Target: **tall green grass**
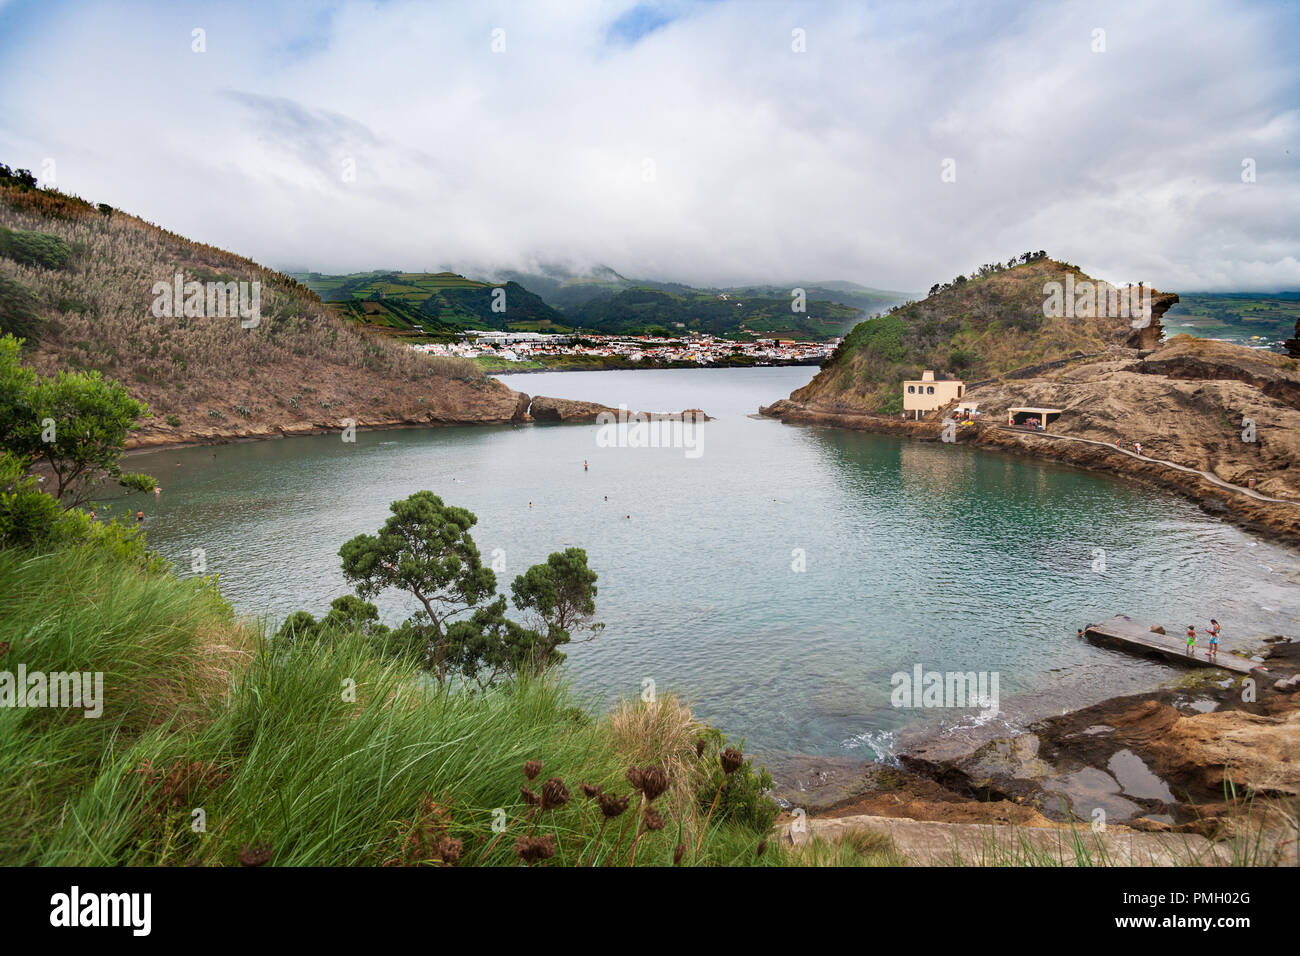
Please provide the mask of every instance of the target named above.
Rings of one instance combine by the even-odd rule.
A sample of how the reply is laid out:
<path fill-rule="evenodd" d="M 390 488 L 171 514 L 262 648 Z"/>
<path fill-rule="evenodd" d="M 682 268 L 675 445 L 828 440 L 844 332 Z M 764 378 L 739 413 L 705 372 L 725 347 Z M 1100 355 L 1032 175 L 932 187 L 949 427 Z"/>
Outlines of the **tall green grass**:
<path fill-rule="evenodd" d="M 707 827 L 703 839 L 690 795 L 694 754 L 688 716 L 671 738 L 637 741 L 631 757 L 674 767 L 687 797 L 666 793 L 655 805 L 666 821 L 660 831 L 645 830 L 642 802 L 624 779 L 632 749 L 605 717 L 595 717 L 555 680 L 527 680 L 482 692 L 437 689 L 414 667 L 376 658 L 359 639 L 280 646 L 239 622 L 212 585 L 147 571 L 96 549 L 64 550 L 38 555 L 12 548 L 0 552 L 0 640 L 11 644 L 0 669 L 103 671 L 105 713 L 89 720 L 78 710 L 0 708 L 0 864 L 84 865 L 237 864 L 258 852 L 275 865 L 378 865 L 436 863 L 457 856 L 460 864 L 515 865 L 515 840 L 522 836 L 554 838 L 552 864 L 613 865 L 636 864 L 670 865 L 680 844 L 684 865 L 753 862 L 762 835 L 730 823 Z M 537 789 L 550 777 L 561 777 L 571 794 L 565 805 L 545 810 L 528 806 L 520 786 Z M 600 810 L 579 788 L 583 781 L 631 798 L 627 811 L 603 825 Z M 543 771 L 530 783 L 522 773 L 525 761 L 541 760 Z"/>

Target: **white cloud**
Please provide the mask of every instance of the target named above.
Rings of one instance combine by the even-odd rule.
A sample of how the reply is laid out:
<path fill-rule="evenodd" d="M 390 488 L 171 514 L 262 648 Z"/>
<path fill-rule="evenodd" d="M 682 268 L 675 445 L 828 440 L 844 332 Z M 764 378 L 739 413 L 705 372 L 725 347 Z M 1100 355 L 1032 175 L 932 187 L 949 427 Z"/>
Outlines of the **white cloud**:
<path fill-rule="evenodd" d="M 983 263 L 1040 247 L 1118 282 L 1141 279 L 1163 288 L 1296 288 L 1300 186 L 1297 99 L 1300 68 L 1290 44 L 1300 17 L 1286 5 L 1208 3 L 1065 5 L 966 4 L 762 4 L 739 1 L 662 7 L 673 19 L 632 43 L 610 38 L 610 27 L 634 5 L 627 2 L 475 5 L 359 4 L 271 13 L 261 6 L 207 9 L 182 5 L 64 8 L 57 17 L 6 7 L 10 40 L 0 60 L 0 160 L 37 169 L 45 156 L 57 159 L 60 187 L 124 208 L 185 234 L 281 267 L 343 272 L 378 267 L 476 269 L 542 260 L 601 261 L 626 274 L 704 283 L 837 278 L 917 291 Z M 1257 160 L 1257 182 L 1240 182 L 1244 157 Z M 940 182 L 940 161 L 956 160 L 957 182 Z M 191 52 L 192 28 L 206 30 L 207 53 Z M 807 53 L 790 50 L 794 28 L 806 30 Z M 1106 30 L 1106 53 L 1089 50 L 1096 27 Z M 504 29 L 505 52 L 492 52 L 492 29 Z M 347 160 L 355 162 L 355 182 L 342 177 Z"/>

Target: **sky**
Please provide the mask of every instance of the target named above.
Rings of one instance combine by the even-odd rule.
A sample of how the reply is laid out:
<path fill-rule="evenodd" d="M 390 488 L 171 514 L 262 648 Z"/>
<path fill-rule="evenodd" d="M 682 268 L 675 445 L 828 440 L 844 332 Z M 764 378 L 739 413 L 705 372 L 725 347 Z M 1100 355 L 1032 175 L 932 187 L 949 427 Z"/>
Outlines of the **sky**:
<path fill-rule="evenodd" d="M 1176 291 L 1300 289 L 1300 2 L 829 2 L 569 0 L 565 2 L 127 3 L 0 0 L 0 162 L 34 171 L 43 183 L 132 212 L 174 231 L 288 271 L 441 270 L 484 276 L 503 268 L 608 265 L 626 276 L 712 285 L 840 280 L 911 293 L 1028 250 L 1044 250 L 1101 278 Z"/>

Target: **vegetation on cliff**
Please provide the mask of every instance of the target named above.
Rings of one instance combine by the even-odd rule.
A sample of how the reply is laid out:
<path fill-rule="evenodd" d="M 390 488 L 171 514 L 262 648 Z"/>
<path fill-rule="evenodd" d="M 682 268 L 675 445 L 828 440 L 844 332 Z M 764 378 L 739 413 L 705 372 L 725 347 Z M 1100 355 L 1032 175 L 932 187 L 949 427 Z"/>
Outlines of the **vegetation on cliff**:
<path fill-rule="evenodd" d="M 908 303 L 856 326 L 809 385 L 790 396 L 796 402 L 887 413 L 901 411 L 901 383 L 931 368 L 937 375 L 976 381 L 1079 353 L 1089 355 L 1100 353 L 1110 346 L 1158 341 L 1159 317 L 1178 298 L 1172 294 L 1152 292 L 1150 325 L 1136 329 L 1130 316 L 1106 315 L 1104 295 L 1092 316 L 1044 315 L 1048 284 L 1072 282 L 1074 289 L 1103 286 L 1073 265 L 1050 258 L 1039 252 L 1022 254 L 1004 264 L 985 264 L 970 277 L 960 276 L 948 283 L 934 285 L 925 300 Z"/>

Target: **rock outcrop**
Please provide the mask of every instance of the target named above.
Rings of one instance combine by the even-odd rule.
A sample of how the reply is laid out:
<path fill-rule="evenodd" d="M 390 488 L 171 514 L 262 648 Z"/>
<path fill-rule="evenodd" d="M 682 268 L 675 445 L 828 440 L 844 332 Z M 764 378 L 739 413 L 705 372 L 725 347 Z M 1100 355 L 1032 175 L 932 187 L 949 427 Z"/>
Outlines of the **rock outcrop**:
<path fill-rule="evenodd" d="M 678 413 L 635 413 L 593 402 L 538 396 L 531 400 L 529 415 L 533 421 L 543 423 L 594 423 L 601 415 L 620 416 L 629 421 L 663 421 L 667 420 L 708 421 L 710 417 L 698 409 L 688 409 Z"/>

